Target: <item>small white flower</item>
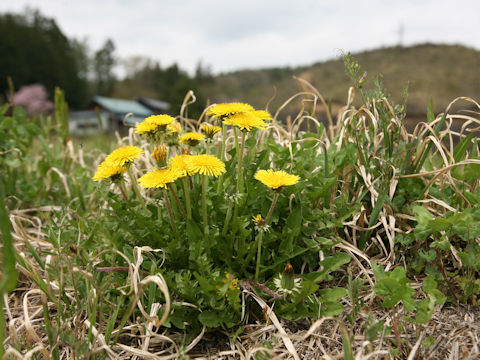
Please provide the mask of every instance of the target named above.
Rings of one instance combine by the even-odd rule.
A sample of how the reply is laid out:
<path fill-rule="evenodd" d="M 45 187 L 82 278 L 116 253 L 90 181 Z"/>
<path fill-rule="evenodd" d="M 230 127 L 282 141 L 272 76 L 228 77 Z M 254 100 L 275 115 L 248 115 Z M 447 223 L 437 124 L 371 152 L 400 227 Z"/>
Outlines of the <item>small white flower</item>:
<path fill-rule="evenodd" d="M 290 295 L 296 293 L 300 293 L 302 280 L 301 278 L 295 278 L 293 273 L 293 269 L 291 265 L 287 264 L 283 273 L 278 274 L 278 276 L 273 280 L 276 290 L 276 292 L 280 294 L 285 296 Z"/>

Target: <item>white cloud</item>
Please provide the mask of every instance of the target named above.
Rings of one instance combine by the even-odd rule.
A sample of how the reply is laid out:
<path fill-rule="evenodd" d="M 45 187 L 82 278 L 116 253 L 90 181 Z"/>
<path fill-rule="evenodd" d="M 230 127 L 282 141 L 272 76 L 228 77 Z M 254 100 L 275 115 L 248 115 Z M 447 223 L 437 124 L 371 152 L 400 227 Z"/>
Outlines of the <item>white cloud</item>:
<path fill-rule="evenodd" d="M 393 0 L 295 0 L 259 0 L 230 1 L 208 0 L 201 1 L 189 0 L 166 1 L 140 0 L 133 2 L 129 0 L 1 0 L 0 12 L 11 11 L 19 12 L 27 5 L 41 10 L 44 15 L 55 18 L 63 31 L 70 37 L 88 38 L 92 49 L 98 49 L 108 37 L 113 39 L 120 57 L 143 55 L 160 61 L 163 66 L 176 62 L 183 68 L 193 71 L 200 58 L 216 72 L 247 68 L 306 64 L 335 57 L 339 50 L 353 51 L 397 44 L 399 40 L 399 26 L 404 25 L 403 39 L 405 44 L 409 44 L 429 41 L 435 42 L 458 43 L 480 48 L 480 40 L 477 29 L 480 18 L 480 2 L 476 0 L 428 0 L 424 1 L 410 0 L 397 1 Z"/>

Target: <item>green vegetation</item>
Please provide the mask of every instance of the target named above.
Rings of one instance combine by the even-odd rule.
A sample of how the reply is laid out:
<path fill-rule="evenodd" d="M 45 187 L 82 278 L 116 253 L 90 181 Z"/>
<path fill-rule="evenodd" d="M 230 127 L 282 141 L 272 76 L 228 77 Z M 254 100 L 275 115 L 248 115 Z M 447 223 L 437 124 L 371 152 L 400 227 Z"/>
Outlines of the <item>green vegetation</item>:
<path fill-rule="evenodd" d="M 63 93 L 56 91 L 56 117 L 43 119 L 41 128 L 20 108 L 1 108 L 0 166 L 5 195 L 0 215 L 3 242 L 2 285 L 0 291 L 9 292 L 6 315 L 23 320 L 10 322 L 5 349 L 10 359 L 29 352 L 56 359 L 72 356 L 96 359 L 165 356 L 180 358 L 196 357 L 209 338 L 215 339 L 217 348 L 208 350 L 218 355 L 224 342 L 242 354 L 250 351 L 258 359 L 278 356 L 294 358 L 319 358 L 321 353 L 307 354 L 313 347 L 300 342 L 317 335 L 325 321 L 333 325 L 321 339 L 333 339 L 337 356 L 352 359 L 359 354 L 395 359 L 434 356 L 436 339 L 424 337 L 432 318 L 443 304 L 478 304 L 480 260 L 480 192 L 478 181 L 480 169 L 479 140 L 472 135 L 479 122 L 475 117 L 461 115 L 468 123 L 457 136 L 448 125 L 458 116 L 450 109 L 436 116 L 432 102 L 428 107 L 428 121 L 419 125 L 414 136 L 405 131 L 406 103 L 397 104 L 377 80 L 371 87 L 357 61 L 348 53 L 343 59 L 356 93 L 330 128 L 325 128 L 309 106 L 317 99 L 314 93 L 299 95 L 305 105 L 298 117 L 284 125 L 282 107 L 273 117 L 246 104 L 221 104 L 209 108 L 199 120 L 177 115 L 183 135 L 167 114 L 147 120 L 119 142 L 112 154 L 70 142 Z M 23 286 L 12 289 L 16 276 L 12 266 L 12 249 Z M 210 129 L 211 138 L 197 135 L 206 124 L 220 126 Z M 302 325 L 311 329 L 292 337 L 288 331 Z M 23 297 L 23 310 L 15 309 L 15 297 Z M 173 163 L 183 154 L 183 165 Z M 469 103 L 479 111 L 480 106 L 471 99 Z M 476 345 L 467 349 L 478 356 Z M 308 121 L 309 132 L 300 131 Z M 260 171 L 272 168 L 283 173 Z M 459 136 L 455 146 L 450 137 Z"/>

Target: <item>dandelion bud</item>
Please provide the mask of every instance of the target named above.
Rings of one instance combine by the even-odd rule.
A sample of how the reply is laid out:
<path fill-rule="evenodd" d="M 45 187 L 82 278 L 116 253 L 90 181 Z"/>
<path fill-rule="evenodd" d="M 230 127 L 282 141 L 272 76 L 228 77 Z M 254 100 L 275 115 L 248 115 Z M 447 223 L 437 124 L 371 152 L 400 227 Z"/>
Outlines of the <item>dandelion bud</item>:
<path fill-rule="evenodd" d="M 299 293 L 301 288 L 301 278 L 296 278 L 293 272 L 293 268 L 291 264 L 287 264 L 284 269 L 284 272 L 278 275 L 273 281 L 277 292 L 286 296 L 295 293 Z"/>
<path fill-rule="evenodd" d="M 158 163 L 163 163 L 167 159 L 168 153 L 169 151 L 167 146 L 163 144 L 155 148 L 155 149 L 151 155 L 155 160 Z"/>

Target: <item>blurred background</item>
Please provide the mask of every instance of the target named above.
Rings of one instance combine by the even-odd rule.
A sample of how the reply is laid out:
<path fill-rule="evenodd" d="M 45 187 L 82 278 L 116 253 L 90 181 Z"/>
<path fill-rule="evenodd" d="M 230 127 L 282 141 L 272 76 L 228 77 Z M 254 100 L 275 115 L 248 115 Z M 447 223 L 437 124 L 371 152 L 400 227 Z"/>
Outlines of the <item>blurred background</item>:
<path fill-rule="evenodd" d="M 350 83 L 341 60 L 341 54 L 351 52 L 368 74 L 367 79 L 370 84 L 376 79 L 382 80 L 395 102 L 403 102 L 404 90 L 408 86 L 408 116 L 411 121 L 424 120 L 428 102 L 433 98 L 435 112 L 442 112 L 450 101 L 459 96 L 468 96 L 478 100 L 480 93 L 480 4 L 479 0 L 437 1 L 349 0 L 246 1 L 186 0 L 170 1 L 138 0 L 134 2 L 123 0 L 1 0 L 0 5 L 0 103 L 8 101 L 15 92 L 15 103 L 26 107 L 31 115 L 52 112 L 55 86 L 63 89 L 71 111 L 72 133 L 85 134 L 99 132 L 99 127 L 105 131 L 120 129 L 125 113 L 132 112 L 137 122 L 151 114 L 162 113 L 177 114 L 188 90 L 193 90 L 197 101 L 189 107 L 189 117 L 198 117 L 206 105 L 216 102 L 233 101 L 246 102 L 263 109 L 271 98 L 270 109 L 275 109 L 292 95 L 301 90 L 301 84 L 294 77 L 302 78 L 315 86 L 331 106 L 332 111 L 346 103 Z"/>

